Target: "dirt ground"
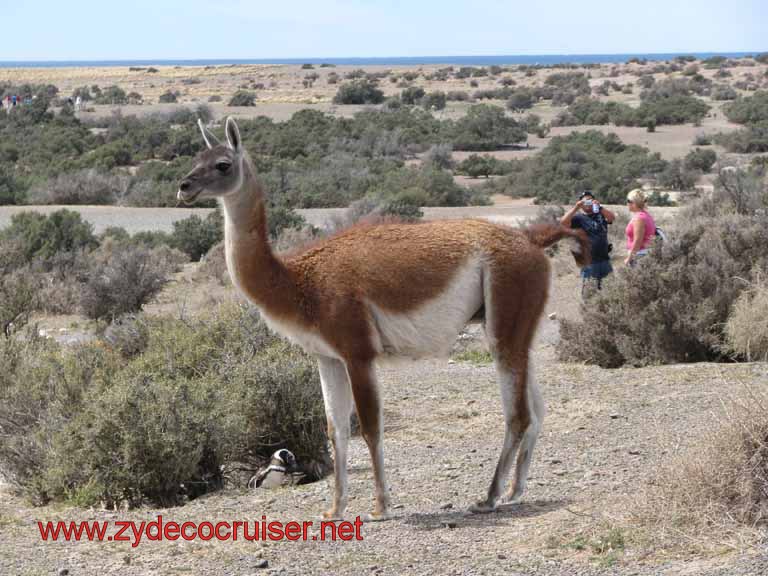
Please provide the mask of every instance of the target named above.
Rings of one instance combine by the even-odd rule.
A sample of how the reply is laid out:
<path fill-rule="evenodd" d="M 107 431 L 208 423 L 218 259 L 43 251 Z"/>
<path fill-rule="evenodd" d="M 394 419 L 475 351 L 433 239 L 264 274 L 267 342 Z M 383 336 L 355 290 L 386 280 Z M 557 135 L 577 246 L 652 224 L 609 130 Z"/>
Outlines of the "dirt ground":
<path fill-rule="evenodd" d="M 503 433 L 499 394 L 491 364 L 435 359 L 382 365 L 379 369 L 385 409 L 385 456 L 392 492 L 394 519 L 361 527 L 362 541 L 340 542 L 144 541 L 134 548 L 127 542 L 41 542 L 36 521 L 153 521 L 161 514 L 165 522 L 255 520 L 316 522 L 308 535 L 319 536 L 319 517 L 330 501 L 331 478 L 309 485 L 268 490 L 227 489 L 176 508 L 111 511 L 56 505 L 34 508 L 0 485 L 0 574 L 33 576 L 54 574 L 85 575 L 121 574 L 129 576 L 279 574 L 417 574 L 670 575 L 753 576 L 768 574 L 768 536 L 745 531 L 738 546 L 711 538 L 660 545 L 654 527 L 639 522 L 636 512 L 653 473 L 695 442 L 730 395 L 748 386 L 768 386 L 768 366 L 764 363 L 729 365 L 700 364 L 612 370 L 557 362 L 554 352 L 559 324 L 546 316 L 574 317 L 579 314 L 579 282 L 573 265 L 560 256 L 553 263 L 553 290 L 532 354 L 548 411 L 529 477 L 529 489 L 523 501 L 488 515 L 471 515 L 466 508 L 485 493 L 497 457 Z M 149 313 L 189 312 L 233 296 L 232 289 L 200 281 L 192 264 L 149 306 Z M 365 443 L 358 436 L 351 441 L 349 520 L 368 511 L 372 504 L 372 473 Z M 471 326 L 461 341 L 482 350 L 480 326 Z"/>

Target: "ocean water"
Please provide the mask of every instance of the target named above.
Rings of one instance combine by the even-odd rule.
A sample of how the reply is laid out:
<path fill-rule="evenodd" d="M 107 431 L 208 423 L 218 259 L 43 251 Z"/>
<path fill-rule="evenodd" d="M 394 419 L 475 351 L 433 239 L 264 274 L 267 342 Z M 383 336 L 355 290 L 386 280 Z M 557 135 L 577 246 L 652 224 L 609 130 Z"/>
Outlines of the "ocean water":
<path fill-rule="evenodd" d="M 54 61 L 0 61 L 0 68 L 96 67 L 163 66 L 214 66 L 240 64 L 279 64 L 298 65 L 306 63 L 317 65 L 324 64 L 362 66 L 380 65 L 386 66 L 439 65 L 479 66 L 500 65 L 537 65 L 623 63 L 633 58 L 645 59 L 651 61 L 671 60 L 678 56 L 691 55 L 699 59 L 715 56 L 723 56 L 733 58 L 755 55 L 762 51 L 749 52 L 662 53 L 649 54 L 525 55 L 444 56 L 315 58 L 317 57 L 273 59 L 205 59 L 175 60 L 169 59 Z"/>

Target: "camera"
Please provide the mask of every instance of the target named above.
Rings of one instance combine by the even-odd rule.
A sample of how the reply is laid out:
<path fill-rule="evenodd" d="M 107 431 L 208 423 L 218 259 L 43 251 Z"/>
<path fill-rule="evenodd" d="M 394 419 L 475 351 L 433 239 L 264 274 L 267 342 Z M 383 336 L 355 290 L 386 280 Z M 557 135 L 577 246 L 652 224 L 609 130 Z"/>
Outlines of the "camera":
<path fill-rule="evenodd" d="M 592 207 L 593 205 L 593 200 L 591 199 L 584 199 L 584 201 L 583 202 L 586 207 Z"/>
<path fill-rule="evenodd" d="M 600 207 L 597 203 L 593 203 L 591 204 L 592 208 L 592 212 L 595 213 L 599 213 L 600 209 Z"/>

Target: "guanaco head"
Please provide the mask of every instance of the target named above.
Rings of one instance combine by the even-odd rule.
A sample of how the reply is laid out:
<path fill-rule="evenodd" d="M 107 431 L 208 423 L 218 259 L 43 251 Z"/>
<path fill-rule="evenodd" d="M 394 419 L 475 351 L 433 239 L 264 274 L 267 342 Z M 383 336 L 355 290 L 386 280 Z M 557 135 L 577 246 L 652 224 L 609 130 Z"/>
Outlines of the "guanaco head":
<path fill-rule="evenodd" d="M 226 132 L 227 144 L 222 144 L 211 131 L 204 126 L 200 119 L 198 125 L 208 148 L 195 157 L 195 166 L 184 178 L 180 183 L 177 198 L 186 204 L 190 204 L 198 199 L 224 197 L 237 194 L 242 188 L 246 166 L 245 153 L 238 128 L 234 120 L 229 116 L 226 121 Z"/>

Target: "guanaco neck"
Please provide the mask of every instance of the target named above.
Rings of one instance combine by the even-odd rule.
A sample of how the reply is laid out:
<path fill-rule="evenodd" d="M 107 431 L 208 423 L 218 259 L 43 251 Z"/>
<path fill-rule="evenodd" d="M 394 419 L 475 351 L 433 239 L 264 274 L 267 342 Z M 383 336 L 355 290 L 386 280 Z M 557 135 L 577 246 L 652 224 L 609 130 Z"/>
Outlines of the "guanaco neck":
<path fill-rule="evenodd" d="M 301 299 L 296 282 L 281 260 L 273 253 L 269 241 L 264 192 L 255 175 L 250 159 L 243 151 L 240 162 L 241 184 L 237 191 L 220 199 L 225 221 L 225 251 L 227 266 L 234 283 L 248 299 L 269 315 L 299 322 L 298 316 L 299 303 Z"/>

